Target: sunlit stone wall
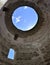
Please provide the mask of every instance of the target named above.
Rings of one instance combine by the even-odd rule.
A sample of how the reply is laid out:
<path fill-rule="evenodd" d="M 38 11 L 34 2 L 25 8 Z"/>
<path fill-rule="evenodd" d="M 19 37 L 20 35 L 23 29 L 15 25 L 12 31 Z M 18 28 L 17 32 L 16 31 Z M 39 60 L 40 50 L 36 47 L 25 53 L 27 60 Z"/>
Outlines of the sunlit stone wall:
<path fill-rule="evenodd" d="M 0 0 L 0 9 L 1 9 L 8 0 Z"/>

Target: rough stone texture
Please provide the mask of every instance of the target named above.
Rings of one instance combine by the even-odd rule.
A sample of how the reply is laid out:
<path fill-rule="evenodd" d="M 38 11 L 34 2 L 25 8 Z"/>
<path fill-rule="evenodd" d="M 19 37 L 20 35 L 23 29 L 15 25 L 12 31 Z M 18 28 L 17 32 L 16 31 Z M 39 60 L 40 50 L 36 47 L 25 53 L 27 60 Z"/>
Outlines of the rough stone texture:
<path fill-rule="evenodd" d="M 40 8 L 44 15 L 45 16 L 43 16 L 45 20 L 44 23 L 46 25 L 42 26 L 41 30 L 40 28 L 40 33 L 39 31 L 34 35 L 26 37 L 28 38 L 24 38 L 18 37 L 18 39 L 16 40 L 14 40 L 14 36 L 8 31 L 4 22 L 5 21 L 4 18 L 5 14 L 1 9 L 0 14 L 0 65 L 50 65 L 50 0 L 31 0 L 32 1 L 35 3 L 36 3 L 36 5 Z M 15 58 L 14 60 L 11 60 L 7 58 L 7 55 L 10 48 L 12 48 L 16 51 Z M 15 0 L 11 0 L 13 1 L 9 0 L 7 4 L 5 5 L 6 7 L 8 3 L 11 3 L 17 1 Z M 31 1 L 29 0 L 27 0 L 29 1 Z"/>

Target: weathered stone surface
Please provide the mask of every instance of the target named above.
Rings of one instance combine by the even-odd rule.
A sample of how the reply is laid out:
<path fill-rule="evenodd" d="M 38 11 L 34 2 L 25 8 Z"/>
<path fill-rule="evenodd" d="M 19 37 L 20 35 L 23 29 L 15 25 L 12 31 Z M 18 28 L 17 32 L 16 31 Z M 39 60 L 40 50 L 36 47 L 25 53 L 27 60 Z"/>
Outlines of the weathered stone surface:
<path fill-rule="evenodd" d="M 41 10 L 44 15 L 43 16 L 44 18 L 43 25 L 39 31 L 38 30 L 36 34 L 35 32 L 35 34 L 24 38 L 18 37 L 17 40 L 14 40 L 14 36 L 8 31 L 4 22 L 5 22 L 4 17 L 5 15 L 6 14 L 1 11 L 0 14 L 0 65 L 50 65 L 50 0 L 32 0 L 30 1 L 35 3 L 36 3 L 36 4 Z M 11 60 L 7 58 L 8 52 L 10 48 L 12 48 L 16 51 L 15 58 L 14 60 Z M 10 3 L 16 2 L 14 1 L 16 0 L 11 0 L 13 1 L 9 0 L 7 4 L 4 6 L 6 6 Z M 27 0 L 29 1 L 31 0 L 29 0 Z"/>

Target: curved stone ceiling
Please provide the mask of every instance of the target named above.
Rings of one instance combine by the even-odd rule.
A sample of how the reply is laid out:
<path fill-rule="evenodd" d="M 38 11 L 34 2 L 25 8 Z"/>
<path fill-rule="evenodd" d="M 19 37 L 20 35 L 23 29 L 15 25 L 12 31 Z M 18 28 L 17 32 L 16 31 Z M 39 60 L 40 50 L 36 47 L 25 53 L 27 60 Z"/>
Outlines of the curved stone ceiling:
<path fill-rule="evenodd" d="M 9 0 L 4 6 L 3 8 L 8 6 L 10 4 L 12 5 L 7 8 L 9 9 L 8 10 L 8 12 L 6 9 L 6 12 L 2 11 L 2 10 L 1 8 L 0 15 L 1 15 L 0 18 L 0 64 L 3 65 L 50 65 L 50 5 L 49 7 L 50 3 L 50 0 L 30 0 L 32 1 L 28 0 L 24 0 L 25 1 L 33 3 L 34 3 L 33 6 L 35 3 L 35 7 L 38 7 L 36 9 L 39 14 L 40 17 L 39 22 L 42 22 L 42 26 L 40 23 L 38 26 L 38 27 L 32 30 L 31 29 L 31 33 L 30 31 L 25 33 L 17 30 L 16 33 L 14 29 L 14 27 L 12 30 L 10 29 L 12 27 L 9 25 L 10 28 L 9 28 L 7 27 L 8 23 L 6 26 L 5 21 L 5 13 L 7 15 L 12 15 L 9 13 L 11 13 L 11 9 L 10 9 L 8 8 L 12 8 L 10 7 L 12 6 L 13 9 L 13 3 L 15 3 L 20 0 L 11 0 L 13 1 L 11 1 Z M 10 48 L 13 48 L 15 51 L 16 52 L 14 60 L 11 60 L 7 58 L 8 52 Z M 7 19 L 6 18 L 6 23 L 8 21 L 9 23 L 9 20 L 10 16 L 8 16 L 8 18 L 6 17 Z M 19 1 L 22 3 L 24 1 L 22 0 Z M 28 4 L 32 5 L 30 3 Z M 17 5 L 16 3 L 15 7 Z M 20 4 L 19 2 L 18 4 Z M 15 33 L 14 35 L 14 31 Z M 34 32 L 35 31 L 37 32 Z"/>

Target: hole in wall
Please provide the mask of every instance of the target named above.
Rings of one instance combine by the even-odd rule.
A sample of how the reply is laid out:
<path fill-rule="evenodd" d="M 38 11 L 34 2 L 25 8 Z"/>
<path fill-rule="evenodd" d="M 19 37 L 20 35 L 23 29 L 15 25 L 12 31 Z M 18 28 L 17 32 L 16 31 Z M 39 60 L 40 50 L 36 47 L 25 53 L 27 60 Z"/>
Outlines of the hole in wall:
<path fill-rule="evenodd" d="M 38 15 L 36 11 L 34 11 L 36 10 L 31 7 L 27 6 L 22 6 L 17 8 L 16 8 L 12 14 L 12 22 L 15 27 L 20 30 L 24 31 L 28 31 L 35 27 L 38 21 Z"/>
<path fill-rule="evenodd" d="M 15 50 L 11 48 L 10 47 L 8 54 L 8 59 L 14 60 L 15 54 Z"/>
<path fill-rule="evenodd" d="M 15 34 L 14 36 L 14 40 L 17 40 L 18 36 L 18 34 Z"/>

